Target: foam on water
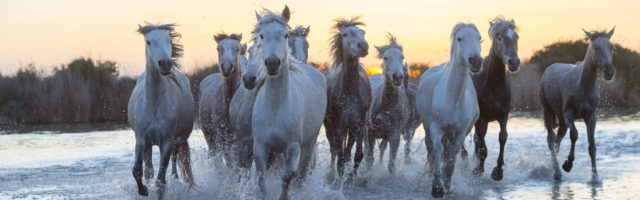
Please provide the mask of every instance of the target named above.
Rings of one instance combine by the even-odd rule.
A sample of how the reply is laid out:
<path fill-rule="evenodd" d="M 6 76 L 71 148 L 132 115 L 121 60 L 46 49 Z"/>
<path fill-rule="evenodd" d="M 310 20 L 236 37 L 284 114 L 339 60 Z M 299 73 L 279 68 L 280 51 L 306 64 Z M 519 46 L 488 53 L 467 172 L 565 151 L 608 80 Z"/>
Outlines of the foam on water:
<path fill-rule="evenodd" d="M 563 173 L 563 182 L 553 181 L 553 170 L 546 142 L 546 132 L 540 119 L 524 118 L 512 118 L 509 122 L 509 136 L 505 151 L 504 179 L 498 182 L 491 180 L 490 174 L 496 162 L 499 147 L 497 123 L 491 123 L 486 138 L 489 154 L 485 163 L 485 171 L 482 177 L 471 177 L 471 171 L 476 165 L 472 137 L 468 137 L 465 146 L 470 155 L 466 160 L 458 158 L 450 192 L 447 197 L 458 199 L 508 198 L 513 199 L 575 199 L 590 198 L 619 199 L 638 198 L 640 194 L 640 133 L 640 120 L 605 120 L 598 122 L 596 133 L 598 168 L 602 184 L 588 184 L 591 178 L 585 126 L 582 122 L 576 124 L 580 133 L 576 148 L 576 159 L 571 173 Z M 132 130 L 58 134 L 30 134 L 0 135 L 0 199 L 14 198 L 21 199 L 53 199 L 60 198 L 83 199 L 131 199 L 139 197 L 131 172 L 135 139 Z M 300 187 L 292 187 L 290 193 L 293 199 L 423 199 L 430 196 L 432 175 L 426 166 L 426 151 L 424 143 L 424 131 L 420 126 L 412 143 L 412 164 L 405 164 L 403 155 L 398 155 L 396 173 L 391 175 L 387 172 L 388 152 L 382 162 L 377 158 L 371 170 L 361 170 L 358 178 L 353 184 L 342 187 L 327 182 L 326 177 L 332 172 L 328 168 L 330 155 L 328 143 L 323 132 L 319 138 L 317 165 Z M 220 163 L 220 158 L 208 158 L 202 132 L 197 129 L 189 140 L 192 150 L 192 157 L 197 187 L 188 192 L 187 185 L 176 179 L 168 178 L 168 195 L 170 199 L 255 199 L 257 190 L 255 171 L 238 173 Z M 270 200 L 278 197 L 280 190 L 280 172 L 273 168 L 266 177 Z M 571 142 L 566 136 L 557 159 L 561 163 L 565 161 Z M 158 149 L 154 146 L 154 159 L 157 173 Z M 151 192 L 150 197 L 155 198 L 156 192 Z"/>

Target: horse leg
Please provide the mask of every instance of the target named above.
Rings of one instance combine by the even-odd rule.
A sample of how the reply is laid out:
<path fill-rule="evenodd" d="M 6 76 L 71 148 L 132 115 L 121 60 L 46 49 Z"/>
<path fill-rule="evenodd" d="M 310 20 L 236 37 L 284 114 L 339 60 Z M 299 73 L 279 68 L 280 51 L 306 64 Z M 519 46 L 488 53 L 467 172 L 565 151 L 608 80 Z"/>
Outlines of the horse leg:
<path fill-rule="evenodd" d="M 423 123 L 423 127 L 425 132 L 425 145 L 427 152 L 427 163 L 432 170 L 434 167 L 434 163 L 435 157 L 433 153 L 433 142 L 431 138 L 431 135 L 428 129 L 429 129 L 427 125 L 426 127 Z"/>
<path fill-rule="evenodd" d="M 453 137 L 455 138 L 447 144 L 445 148 L 444 155 L 444 186 L 446 190 L 449 190 L 451 181 L 451 178 L 455 170 L 455 164 L 457 155 L 460 149 L 460 148 L 464 142 L 465 135 L 458 135 Z"/>
<path fill-rule="evenodd" d="M 365 146 L 367 147 L 366 152 L 366 156 L 367 167 L 369 170 L 372 166 L 374 162 L 374 156 L 375 138 L 371 136 L 367 135 L 365 143 L 367 144 Z"/>
<path fill-rule="evenodd" d="M 392 174 L 394 173 L 395 165 L 395 160 L 397 155 L 398 147 L 399 149 L 400 137 L 400 131 L 397 131 L 396 129 L 395 133 L 392 134 L 389 139 L 390 149 L 390 154 L 388 168 L 389 173 Z M 381 156 L 381 160 L 382 162 L 382 158 Z"/>
<path fill-rule="evenodd" d="M 508 114 L 504 114 L 502 119 L 498 120 L 500 127 L 499 139 L 500 145 L 500 150 L 497 162 L 497 166 L 493 169 L 491 176 L 494 180 L 498 181 L 502 180 L 503 176 L 503 172 L 502 168 L 504 164 L 504 150 L 507 139 L 508 138 L 507 127 Z"/>
<path fill-rule="evenodd" d="M 269 153 L 268 151 L 269 151 L 264 144 L 260 143 L 254 143 L 253 146 L 253 156 L 256 168 L 259 178 L 258 182 L 259 190 L 260 190 L 258 199 L 264 199 L 267 193 L 266 192 L 266 187 L 264 177 L 264 175 L 266 171 L 266 167 L 267 157 Z"/>
<path fill-rule="evenodd" d="M 215 134 L 213 128 L 211 127 L 203 127 L 203 134 L 208 147 L 208 154 L 210 158 L 214 157 L 214 156 L 217 151 L 215 139 L 215 136 L 218 134 Z"/>
<path fill-rule="evenodd" d="M 562 175 L 560 171 L 559 166 L 557 159 L 556 140 L 557 140 L 556 135 L 554 132 L 554 129 L 556 125 L 556 116 L 553 111 L 551 107 L 545 99 L 543 91 L 542 91 L 541 99 L 543 111 L 543 119 L 545 127 L 547 131 L 547 139 L 548 147 L 550 151 L 554 169 L 555 173 L 554 174 L 554 180 L 560 180 Z M 561 125 L 563 124 L 561 121 Z"/>
<path fill-rule="evenodd" d="M 345 161 L 345 154 L 347 153 L 345 147 L 344 141 L 346 133 L 346 130 L 342 124 L 339 124 L 339 126 L 336 130 L 336 140 L 333 141 L 331 145 L 334 146 L 337 152 L 337 166 L 336 166 L 338 173 L 339 177 L 341 177 L 344 175 Z"/>
<path fill-rule="evenodd" d="M 174 145 L 174 149 L 172 151 L 171 162 L 172 166 L 171 175 L 176 179 L 178 179 L 177 168 L 177 155 L 178 151 L 177 146 Z"/>
<path fill-rule="evenodd" d="M 351 128 L 347 133 L 347 144 L 346 148 L 347 152 L 345 155 L 345 157 L 346 163 L 351 162 L 351 150 L 356 141 L 356 138 L 354 134 L 353 128 Z"/>
<path fill-rule="evenodd" d="M 279 198 L 280 200 L 284 200 L 289 199 L 288 195 L 288 191 L 289 185 L 292 179 L 294 178 L 295 174 L 295 168 L 296 162 L 298 159 L 300 155 L 301 148 L 299 143 L 291 143 L 287 145 L 285 152 L 285 162 L 282 179 L 282 190 L 281 194 Z"/>
<path fill-rule="evenodd" d="M 148 145 L 145 147 L 144 156 L 144 161 L 145 167 L 144 172 L 144 176 L 146 180 L 149 180 L 153 179 L 154 174 L 154 170 L 152 160 L 152 145 Z"/>
<path fill-rule="evenodd" d="M 433 144 L 433 151 L 431 152 L 434 156 L 433 155 L 435 166 L 433 175 L 432 186 L 432 191 L 431 193 L 433 198 L 439 198 L 444 196 L 444 191 L 442 177 L 442 173 L 441 158 L 443 151 L 442 136 L 443 138 L 444 133 L 441 129 L 434 124 L 430 125 L 430 133 L 431 139 L 434 143 Z"/>
<path fill-rule="evenodd" d="M 389 142 L 389 138 L 385 139 L 382 139 L 378 146 L 379 146 L 379 163 L 382 164 L 385 151 L 386 151 Z"/>
<path fill-rule="evenodd" d="M 134 165 L 132 169 L 132 173 L 138 187 L 138 193 L 143 196 L 148 196 L 148 194 L 147 187 L 143 184 L 142 180 L 143 172 L 142 168 L 144 153 L 145 150 L 151 146 L 151 145 L 146 144 L 146 142 L 141 139 L 137 139 L 135 149 L 135 160 Z"/>
<path fill-rule="evenodd" d="M 413 137 L 415 133 L 415 129 L 412 130 L 412 128 L 407 128 L 409 129 L 405 130 L 404 138 L 405 142 L 404 150 L 405 156 L 405 164 L 411 164 L 411 159 L 410 155 L 411 151 L 410 146 L 411 148 L 411 142 Z"/>
<path fill-rule="evenodd" d="M 574 124 L 574 119 L 573 115 L 570 111 L 565 113 L 565 122 L 568 126 L 570 130 L 571 147 L 569 155 L 562 167 L 566 172 L 570 172 L 574 160 L 574 156 L 575 144 L 578 138 L 578 132 Z"/>
<path fill-rule="evenodd" d="M 474 137 L 475 143 L 475 152 L 476 156 L 478 159 L 478 164 L 474 170 L 473 169 L 472 173 L 474 176 L 480 176 L 483 174 L 484 170 L 484 163 L 487 156 L 487 150 L 484 138 L 486 134 L 488 122 L 483 118 L 479 118 L 481 119 L 478 119 L 475 125 L 475 133 Z"/>
<path fill-rule="evenodd" d="M 296 181 L 297 179 L 299 184 L 302 180 L 306 178 L 306 172 L 311 169 L 309 168 L 312 163 L 313 161 L 314 163 L 315 155 L 314 157 L 316 139 L 311 140 L 313 141 L 308 142 L 308 144 L 304 144 L 301 148 L 297 171 L 296 174 Z"/>
<path fill-rule="evenodd" d="M 354 167 L 353 171 L 350 175 L 349 177 L 354 178 L 357 174 L 358 169 L 360 164 L 364 157 L 363 148 L 363 141 L 364 137 L 367 133 L 367 129 L 365 125 L 366 124 L 360 124 L 359 126 L 355 127 L 353 132 L 355 137 L 356 146 L 356 150 L 354 156 Z"/>
<path fill-rule="evenodd" d="M 161 199 L 164 193 L 164 191 L 166 187 L 166 173 L 172 153 L 174 148 L 173 141 L 165 141 L 161 143 L 160 147 L 160 151 L 161 155 L 159 170 L 156 179 L 156 184 L 158 188 L 159 198 Z"/>
<path fill-rule="evenodd" d="M 592 171 L 592 180 L 596 180 L 597 179 L 596 160 L 596 146 L 595 141 L 594 134 L 596 123 L 596 117 L 595 113 L 593 113 L 589 115 L 589 116 L 585 121 L 585 123 L 587 127 L 587 131 L 589 146 L 588 145 L 589 154 L 591 159 Z"/>
<path fill-rule="evenodd" d="M 563 138 L 566 134 L 567 130 L 567 126 L 564 120 L 560 120 L 558 128 L 556 140 L 555 147 L 555 152 L 558 153 L 560 148 L 560 145 L 563 139 Z"/>

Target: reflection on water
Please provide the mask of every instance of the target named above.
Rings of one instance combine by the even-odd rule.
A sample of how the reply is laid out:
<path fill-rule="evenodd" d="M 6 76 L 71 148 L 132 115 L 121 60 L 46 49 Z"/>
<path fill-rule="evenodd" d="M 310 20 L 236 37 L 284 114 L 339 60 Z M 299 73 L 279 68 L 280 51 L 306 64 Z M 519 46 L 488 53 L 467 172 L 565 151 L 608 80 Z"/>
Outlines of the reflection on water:
<path fill-rule="evenodd" d="M 504 180 L 497 182 L 490 178 L 490 170 L 485 171 L 482 177 L 472 177 L 471 172 L 476 163 L 473 152 L 473 142 L 468 137 L 465 145 L 470 154 L 468 159 L 458 159 L 451 187 L 445 199 L 634 199 L 640 197 L 640 120 L 624 120 L 614 119 L 599 121 L 596 133 L 596 140 L 598 148 L 597 162 L 601 183 L 591 185 L 591 170 L 584 124 L 577 123 L 580 136 L 576 145 L 576 157 L 572 171 L 568 173 L 563 172 L 563 181 L 554 181 L 550 158 L 546 142 L 546 134 L 539 119 L 523 118 L 512 118 L 509 124 L 509 139 L 505 148 Z M 71 125 L 59 127 L 46 127 L 48 131 L 37 131 L 33 133 L 0 135 L 0 199 L 57 199 L 61 198 L 80 199 L 133 199 L 139 197 L 130 171 L 133 163 L 134 136 L 132 131 L 124 126 L 113 126 L 119 130 L 101 131 L 101 125 Z M 432 175 L 425 167 L 426 155 L 423 130 L 420 126 L 412 143 L 412 164 L 403 163 L 403 156 L 398 156 L 396 173 L 392 175 L 387 173 L 388 152 L 382 162 L 375 162 L 371 171 L 363 170 L 353 186 L 338 187 L 327 183 L 325 178 L 329 172 L 329 145 L 325 136 L 321 135 L 318 141 L 318 157 L 317 166 L 300 187 L 292 189 L 291 194 L 294 199 L 419 199 L 430 198 Z M 195 130 L 189 141 L 192 149 L 192 157 L 197 188 L 188 192 L 187 185 L 175 179 L 168 178 L 169 199 L 254 199 L 257 191 L 255 172 L 247 172 L 251 177 L 240 179 L 235 170 L 227 168 L 207 156 L 206 145 L 200 130 Z M 497 124 L 490 124 L 486 139 L 489 152 L 485 168 L 491 169 L 495 166 L 499 145 Z M 270 199 L 279 196 L 280 172 L 273 168 L 266 177 Z M 560 147 L 559 161 L 563 162 L 568 154 L 570 143 L 566 138 Z M 154 158 L 156 169 L 159 155 L 154 147 Z M 153 191 L 149 197 L 155 198 Z"/>

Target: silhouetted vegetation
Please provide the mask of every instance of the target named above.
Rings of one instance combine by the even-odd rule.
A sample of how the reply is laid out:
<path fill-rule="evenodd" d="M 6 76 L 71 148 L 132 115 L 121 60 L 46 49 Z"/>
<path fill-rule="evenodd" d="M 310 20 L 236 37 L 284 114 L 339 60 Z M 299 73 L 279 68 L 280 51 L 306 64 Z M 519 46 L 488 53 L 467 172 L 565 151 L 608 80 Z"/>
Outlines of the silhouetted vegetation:
<path fill-rule="evenodd" d="M 31 64 L 25 66 L 14 75 L 9 77 L 0 75 L 0 123 L 22 123 L 29 124 L 95 122 L 126 122 L 127 118 L 126 112 L 129 96 L 135 85 L 136 78 L 124 77 L 119 77 L 117 65 L 114 61 L 95 61 L 89 58 L 74 59 L 71 63 L 53 69 L 51 75 L 45 76 L 43 71 L 39 71 Z M 539 100 L 539 88 L 540 80 L 545 68 L 556 62 L 573 63 L 582 60 L 589 44 L 581 39 L 572 41 L 562 41 L 547 45 L 522 64 L 519 71 L 515 73 L 509 73 L 512 87 L 512 107 L 514 111 L 523 111 L 535 113 L 539 113 L 540 109 Z M 640 53 L 621 46 L 615 43 L 613 58 L 616 74 L 613 81 L 606 81 L 600 80 L 601 101 L 600 112 L 621 114 L 634 113 L 640 111 L 640 82 L 635 77 L 640 76 Z M 196 103 L 199 96 L 199 84 L 206 76 L 218 72 L 218 66 L 214 65 L 198 69 L 188 75 Z M 432 66 L 427 63 L 409 63 L 410 81 L 417 85 L 421 74 Z M 323 72 L 329 66 L 324 63 L 309 63 Z"/>
<path fill-rule="evenodd" d="M 14 77 L 0 77 L 0 116 L 6 121 L 18 123 L 66 123 L 89 122 L 120 121 L 126 121 L 126 109 L 129 96 L 135 84 L 135 79 L 124 77 L 118 77 L 116 63 L 111 61 L 101 61 L 95 62 L 89 58 L 78 58 L 67 65 L 54 69 L 51 76 L 43 77 L 44 73 L 35 69 L 31 64 L 19 70 Z"/>
<path fill-rule="evenodd" d="M 534 53 L 532 57 L 521 65 L 519 72 L 515 73 L 509 73 L 512 86 L 512 101 L 513 109 L 517 111 L 532 111 L 537 112 L 541 110 L 539 103 L 539 90 L 541 77 L 545 69 L 553 63 L 575 63 L 584 59 L 588 46 L 587 41 L 581 40 L 574 40 L 572 41 L 562 41 L 547 45 L 542 49 Z M 638 112 L 640 108 L 640 83 L 636 78 L 640 73 L 640 54 L 637 52 L 624 47 L 618 44 L 614 44 L 613 61 L 616 72 L 614 80 L 610 81 L 604 81 L 599 75 L 600 92 L 601 96 L 600 111 L 606 113 L 614 112 L 620 114 L 625 114 Z"/>

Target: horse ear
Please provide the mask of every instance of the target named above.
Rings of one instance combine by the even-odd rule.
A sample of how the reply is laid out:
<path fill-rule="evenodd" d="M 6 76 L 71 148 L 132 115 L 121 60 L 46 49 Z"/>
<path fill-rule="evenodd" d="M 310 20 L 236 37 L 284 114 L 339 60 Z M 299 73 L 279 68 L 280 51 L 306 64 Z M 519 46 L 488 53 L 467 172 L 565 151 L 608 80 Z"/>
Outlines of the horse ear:
<path fill-rule="evenodd" d="M 381 58 L 384 51 L 384 48 L 379 46 L 374 46 L 379 53 L 378 56 L 378 58 Z"/>
<path fill-rule="evenodd" d="M 139 23 L 138 25 L 138 32 L 141 33 L 142 33 L 142 27 Z"/>
<path fill-rule="evenodd" d="M 239 42 L 242 41 L 242 34 L 241 32 L 238 36 L 238 40 Z"/>
<path fill-rule="evenodd" d="M 221 35 L 214 35 L 214 40 L 217 42 L 215 43 L 219 43 L 222 39 Z"/>
<path fill-rule="evenodd" d="M 257 11 L 255 11 L 255 16 L 256 14 L 257 21 L 261 21 L 262 19 L 262 15 L 261 17 Z"/>
<path fill-rule="evenodd" d="M 288 22 L 290 18 L 290 11 L 287 5 L 285 5 L 285 7 L 283 11 L 282 10 L 282 15 Z"/>
<path fill-rule="evenodd" d="M 613 34 L 615 29 L 615 25 L 607 34 L 608 38 L 612 38 L 611 37 Z"/>
<path fill-rule="evenodd" d="M 585 34 L 589 40 L 590 39 L 592 38 L 592 33 L 588 31 L 587 31 L 584 29 L 582 29 Z"/>

